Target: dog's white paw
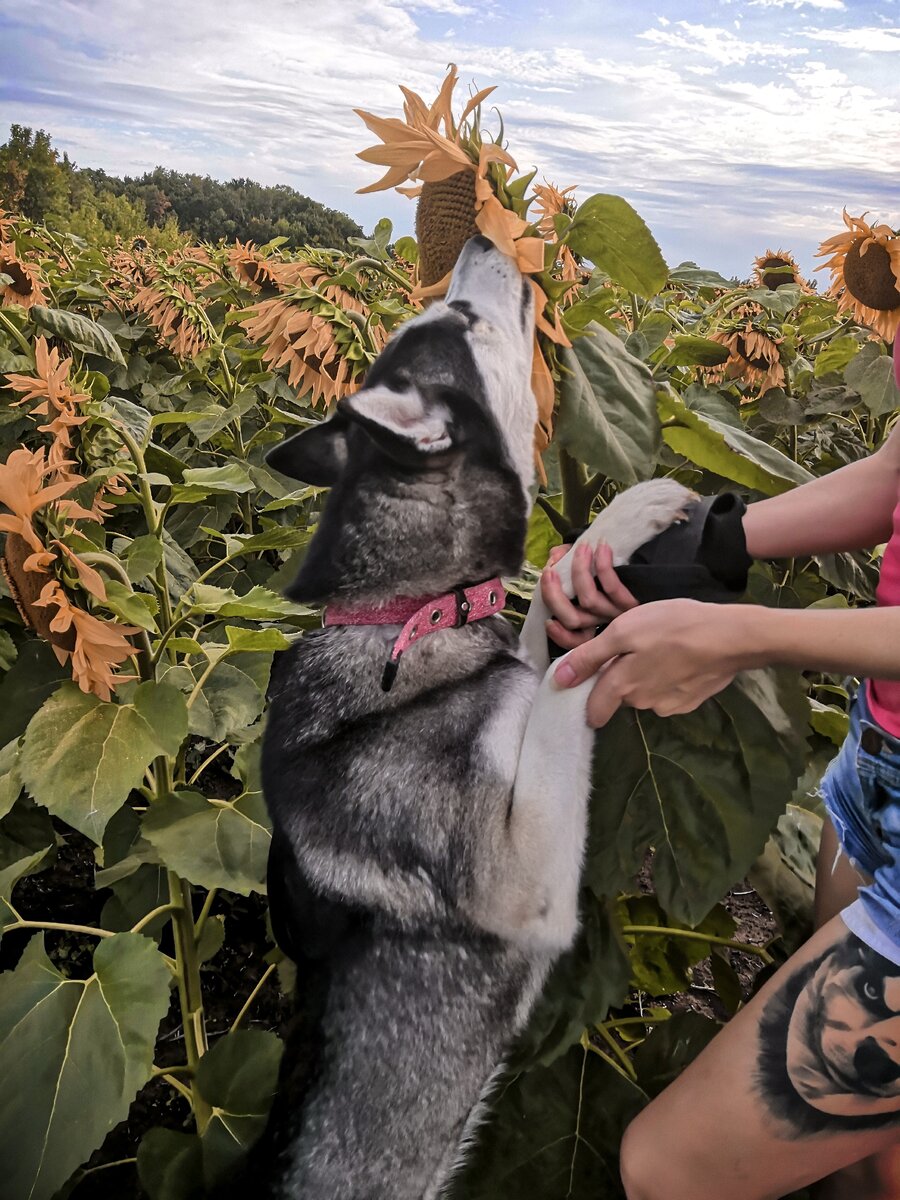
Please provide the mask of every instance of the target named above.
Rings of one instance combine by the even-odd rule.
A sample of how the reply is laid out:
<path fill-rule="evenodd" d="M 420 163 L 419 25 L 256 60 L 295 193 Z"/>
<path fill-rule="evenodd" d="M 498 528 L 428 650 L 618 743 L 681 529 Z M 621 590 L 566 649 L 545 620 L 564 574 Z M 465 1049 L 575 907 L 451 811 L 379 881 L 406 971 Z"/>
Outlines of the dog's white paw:
<path fill-rule="evenodd" d="M 655 479 L 635 485 L 617 496 L 597 518 L 584 536 L 593 546 L 605 541 L 612 548 L 614 565 L 620 565 L 628 561 L 638 548 L 674 523 L 686 517 L 691 505 L 699 499 L 694 492 L 672 479 Z"/>

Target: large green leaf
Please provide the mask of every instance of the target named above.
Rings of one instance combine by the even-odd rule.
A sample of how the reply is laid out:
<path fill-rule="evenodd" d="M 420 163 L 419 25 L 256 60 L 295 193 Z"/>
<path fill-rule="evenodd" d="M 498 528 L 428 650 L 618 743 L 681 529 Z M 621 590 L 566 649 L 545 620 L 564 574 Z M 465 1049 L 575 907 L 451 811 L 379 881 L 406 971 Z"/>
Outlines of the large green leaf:
<path fill-rule="evenodd" d="M 279 617 L 298 615 L 307 615 L 311 611 L 305 606 L 296 604 L 261 586 L 255 586 L 241 596 L 232 590 L 207 584 L 197 584 L 191 592 L 191 606 L 195 611 L 229 617 L 250 617 L 258 619 L 275 619 Z"/>
<path fill-rule="evenodd" d="M 137 1152 L 137 1167 L 140 1183 L 150 1200 L 202 1200 L 204 1193 L 203 1181 L 202 1146 L 199 1136 L 194 1133 L 184 1133 L 162 1128 L 153 1128 L 144 1135 Z"/>
<path fill-rule="evenodd" d="M 807 705 L 792 673 L 755 672 L 746 674 L 694 713 L 662 719 L 651 713 L 623 708 L 596 737 L 591 834 L 586 881 L 599 896 L 628 890 L 650 847 L 655 849 L 653 872 L 657 894 L 666 912 L 689 925 L 696 925 L 735 881 L 744 876 L 789 801 L 804 759 Z"/>
<path fill-rule="evenodd" d="M 22 643 L 16 661 L 0 682 L 0 745 L 5 745 L 22 734 L 34 714 L 69 674 L 57 661 L 48 643 L 35 639 Z"/>
<path fill-rule="evenodd" d="M 28 311 L 32 321 L 41 328 L 67 341 L 70 345 L 111 360 L 121 366 L 126 366 L 125 359 L 115 339 L 109 331 L 94 321 L 72 312 L 35 305 Z"/>
<path fill-rule="evenodd" d="M 237 1030 L 218 1041 L 202 1059 L 196 1074 L 196 1085 L 203 1097 L 213 1107 L 213 1115 L 203 1134 L 203 1172 L 207 1188 L 211 1191 L 234 1169 L 263 1131 L 275 1092 L 283 1044 L 276 1034 L 267 1031 Z"/>
<path fill-rule="evenodd" d="M 220 887 L 246 896 L 251 892 L 265 892 L 266 865 L 271 836 L 271 826 L 262 796 L 259 792 L 246 792 L 233 801 L 211 800 L 194 791 L 181 791 L 163 800 L 155 802 L 143 817 L 143 835 L 155 848 L 165 865 L 194 884 L 207 888 Z"/>
<path fill-rule="evenodd" d="M 690 366 L 694 365 L 713 366 L 723 363 L 729 358 L 730 350 L 719 342 L 698 335 L 683 334 L 675 336 L 673 346 L 661 359 L 666 366 Z"/>
<path fill-rule="evenodd" d="M 622 1198 L 618 1166 L 619 1145 L 626 1126 L 646 1103 L 647 1097 L 638 1085 L 626 1079 L 599 1056 L 578 1045 L 548 1067 L 539 1066 L 523 1074 L 501 1080 L 495 1091 L 497 1100 L 485 1126 L 480 1130 L 475 1150 L 449 1192 L 451 1200 L 613 1200 Z"/>
<path fill-rule="evenodd" d="M 623 1002 L 628 992 L 630 972 L 628 950 L 620 931 L 620 923 L 612 903 L 598 900 L 585 888 L 581 897 L 582 917 L 576 944 L 555 964 L 531 1015 L 526 1029 L 517 1041 L 512 1065 L 532 1065 L 535 1061 L 548 1064 L 580 1040 L 584 1029 L 604 1019 L 610 1008 Z"/>
<path fill-rule="evenodd" d="M 189 711 L 189 728 L 192 733 L 218 742 L 226 739 L 245 740 L 242 734 L 261 716 L 265 703 L 264 691 L 250 674 L 227 662 L 219 662 L 207 678 L 201 690 L 195 694 Z M 165 674 L 165 681 L 174 685 L 190 696 L 204 671 L 202 665 L 171 667 Z"/>
<path fill-rule="evenodd" d="M 6 867 L 0 871 L 0 933 L 12 921 L 16 920 L 16 914 L 11 903 L 12 892 L 17 882 L 41 863 L 51 847 L 48 846 L 22 858 Z"/>
<path fill-rule="evenodd" d="M 561 381 L 559 413 L 556 426 L 556 441 L 579 461 L 621 483 L 631 484 L 650 477 L 653 473 L 660 442 L 659 424 L 652 378 L 646 365 L 628 352 L 620 340 L 599 325 L 591 324 L 589 335 L 577 340 L 571 349 L 561 350 L 560 359 L 565 371 Z"/>
<path fill-rule="evenodd" d="M 4 1166 L 4 1200 L 48 1200 L 101 1142 L 113 1125 L 124 1119 L 137 1090 L 150 1078 L 157 1028 L 169 1005 L 171 975 L 152 941 L 138 934 L 124 933 L 102 940 L 94 953 L 94 973 L 87 980 L 67 979 L 52 965 L 34 938 L 16 970 L 0 977 L 0 1077 L 5 1082 L 0 1097 L 0 1161 Z"/>
<path fill-rule="evenodd" d="M 659 392 L 659 415 L 663 423 L 663 439 L 671 448 L 697 465 L 725 478 L 768 495 L 775 495 L 814 478 L 808 471 L 778 450 L 752 435 L 747 430 L 723 423 L 712 416 L 688 408 L 674 392 L 668 390 Z"/>
<path fill-rule="evenodd" d="M 19 745 L 17 740 L 0 749 L 0 819 L 8 813 L 20 795 L 22 786 L 21 776 L 19 768 Z"/>
<path fill-rule="evenodd" d="M 653 296 L 663 288 L 668 276 L 668 269 L 652 233 L 637 212 L 622 197 L 606 194 L 597 194 L 585 201 L 578 209 L 564 240 L 574 252 L 592 262 L 614 282 L 642 296 Z"/>
<path fill-rule="evenodd" d="M 136 688 L 132 704 L 108 703 L 81 692 L 73 683 L 65 684 L 38 710 L 27 728 L 20 756 L 21 778 L 36 801 L 99 844 L 107 821 L 142 781 L 146 768 L 157 755 L 175 753 L 187 732 L 187 711 L 183 697 L 175 687 L 149 682 Z"/>

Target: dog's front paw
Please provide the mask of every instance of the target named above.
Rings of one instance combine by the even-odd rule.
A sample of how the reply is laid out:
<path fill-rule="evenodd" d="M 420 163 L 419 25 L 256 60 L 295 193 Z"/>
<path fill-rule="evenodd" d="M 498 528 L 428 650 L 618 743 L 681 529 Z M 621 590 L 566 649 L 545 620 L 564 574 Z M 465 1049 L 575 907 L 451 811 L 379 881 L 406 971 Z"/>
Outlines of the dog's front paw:
<path fill-rule="evenodd" d="M 638 548 L 674 523 L 685 518 L 691 507 L 698 499 L 697 494 L 674 480 L 663 478 L 636 484 L 616 497 L 596 519 L 586 536 L 595 545 L 602 541 L 611 546 L 615 566 L 627 562 Z"/>

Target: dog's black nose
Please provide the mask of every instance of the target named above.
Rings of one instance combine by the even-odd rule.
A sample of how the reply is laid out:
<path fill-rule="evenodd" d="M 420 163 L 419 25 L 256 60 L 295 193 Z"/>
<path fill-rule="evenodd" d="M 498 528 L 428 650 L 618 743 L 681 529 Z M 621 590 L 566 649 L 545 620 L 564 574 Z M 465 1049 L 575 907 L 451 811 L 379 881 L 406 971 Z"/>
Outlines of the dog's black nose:
<path fill-rule="evenodd" d="M 483 235 L 479 234 L 469 238 L 469 244 L 485 251 L 493 249 L 494 245 L 488 238 Z"/>
<path fill-rule="evenodd" d="M 858 1047 L 854 1055 L 854 1066 L 863 1084 L 881 1086 L 891 1083 L 900 1078 L 900 1064 L 895 1063 L 874 1038 L 868 1037 Z"/>

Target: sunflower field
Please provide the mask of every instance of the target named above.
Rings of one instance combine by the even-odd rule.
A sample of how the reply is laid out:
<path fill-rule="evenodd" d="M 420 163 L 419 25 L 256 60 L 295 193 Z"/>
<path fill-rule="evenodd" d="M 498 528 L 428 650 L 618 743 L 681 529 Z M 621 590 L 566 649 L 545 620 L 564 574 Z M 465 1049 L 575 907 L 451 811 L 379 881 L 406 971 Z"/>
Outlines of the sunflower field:
<path fill-rule="evenodd" d="M 441 292 L 462 239 L 480 231 L 517 258 L 539 298 L 534 345 L 538 487 L 522 577 L 509 581 L 511 618 L 519 621 L 549 551 L 630 483 L 665 473 L 706 495 L 731 488 L 750 500 L 778 493 L 868 454 L 882 441 L 899 407 L 889 348 L 900 312 L 892 230 L 857 219 L 823 245 L 832 286 L 820 295 L 783 250 L 762 250 L 750 281 L 731 281 L 691 263 L 667 266 L 646 224 L 622 197 L 596 194 L 576 207 L 570 190 L 520 175 L 508 150 L 481 129 L 481 92 L 453 118 L 453 71 L 432 106 L 406 90 L 404 120 L 361 115 L 382 142 L 360 156 L 389 170 L 376 185 L 419 190 L 418 238 L 394 238 L 388 221 L 345 251 L 234 244 L 154 251 L 144 243 L 97 245 L 0 212 L 0 1004 L 0 1154 L 7 1200 L 141 1196 L 154 1200 L 199 1200 L 232 1172 L 266 1122 L 296 981 L 267 924 L 264 877 L 270 832 L 259 781 L 259 745 L 272 657 L 319 622 L 320 613 L 282 598 L 317 525 L 323 490 L 296 485 L 264 466 L 266 448 L 318 420 L 359 383 L 394 328 Z M 809 931 L 818 816 L 815 785 L 847 726 L 845 682 L 818 674 L 749 672 L 695 713 L 666 719 L 622 710 L 599 736 L 579 941 L 554 971 L 467 1167 L 453 1186 L 456 1200 L 620 1197 L 616 1153 L 624 1126 L 696 1053 Z M 767 605 L 843 607 L 871 602 L 878 558 L 841 555 L 753 566 L 748 599 Z M 766 901 L 764 925 L 739 926 L 750 890 Z"/>

